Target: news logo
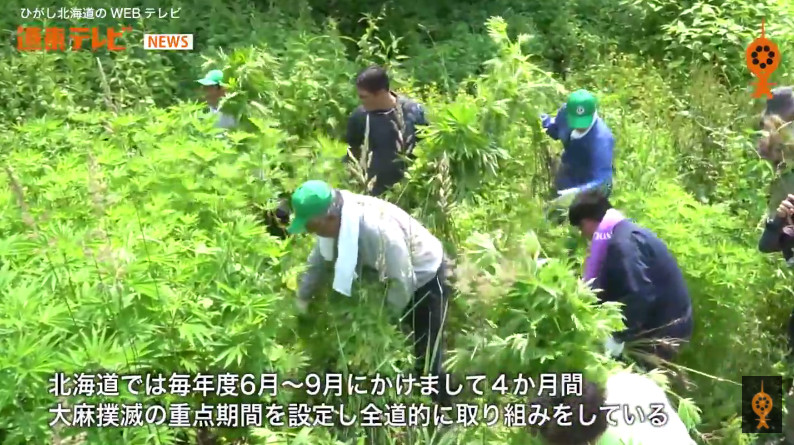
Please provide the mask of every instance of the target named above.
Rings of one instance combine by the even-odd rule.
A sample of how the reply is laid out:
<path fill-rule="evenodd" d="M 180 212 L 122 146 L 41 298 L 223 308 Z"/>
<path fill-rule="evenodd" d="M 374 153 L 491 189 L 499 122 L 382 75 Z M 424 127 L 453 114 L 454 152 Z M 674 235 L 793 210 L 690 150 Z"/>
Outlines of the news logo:
<path fill-rule="evenodd" d="M 193 50 L 193 34 L 144 34 L 144 40 L 143 45 L 145 50 Z"/>

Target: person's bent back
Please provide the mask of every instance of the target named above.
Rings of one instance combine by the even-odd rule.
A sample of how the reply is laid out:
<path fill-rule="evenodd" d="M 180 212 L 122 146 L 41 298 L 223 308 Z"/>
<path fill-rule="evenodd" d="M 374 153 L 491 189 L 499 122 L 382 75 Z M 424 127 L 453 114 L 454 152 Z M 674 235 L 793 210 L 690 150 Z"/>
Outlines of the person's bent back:
<path fill-rule="evenodd" d="M 593 279 L 593 288 L 602 290 L 598 293 L 600 301 L 616 301 L 624 304 L 623 312 L 627 329 L 614 334 L 615 341 L 623 342 L 651 339 L 650 352 L 666 360 L 672 360 L 677 348 L 671 341 L 687 340 L 692 336 L 693 325 L 691 301 L 684 277 L 675 259 L 664 243 L 651 231 L 632 222 L 611 206 L 607 198 L 596 190 L 578 196 L 569 210 L 570 225 L 579 227 L 586 238 L 592 239 L 589 256 L 586 263 L 585 280 Z"/>
<path fill-rule="evenodd" d="M 583 379 L 581 393 L 542 397 L 532 403 L 529 412 L 535 412 L 537 406 L 551 418 L 541 427 L 534 427 L 547 445 L 694 445 L 686 427 L 671 405 L 663 389 L 652 380 L 645 376 L 623 371 L 609 377 L 604 389 L 587 379 Z M 624 420 L 624 409 L 636 413 L 639 408 L 647 413 L 647 417 L 630 423 Z M 558 405 L 570 408 L 570 415 L 565 424 L 558 424 L 560 419 L 552 415 Z M 651 418 L 651 405 L 664 405 L 665 419 Z M 609 406 L 619 407 L 617 412 L 610 412 Z"/>
<path fill-rule="evenodd" d="M 580 395 L 571 394 L 564 396 L 543 397 L 536 400 L 530 405 L 530 412 L 534 411 L 536 406 L 541 407 L 550 415 L 555 406 L 562 405 L 570 408 L 572 415 L 569 420 L 570 424 L 560 425 L 552 418 L 536 429 L 539 434 L 547 445 L 582 445 L 597 444 L 598 439 L 603 436 L 608 427 L 606 412 L 599 408 L 605 403 L 606 396 L 604 390 L 592 382 L 585 380 L 582 385 L 582 391 Z"/>

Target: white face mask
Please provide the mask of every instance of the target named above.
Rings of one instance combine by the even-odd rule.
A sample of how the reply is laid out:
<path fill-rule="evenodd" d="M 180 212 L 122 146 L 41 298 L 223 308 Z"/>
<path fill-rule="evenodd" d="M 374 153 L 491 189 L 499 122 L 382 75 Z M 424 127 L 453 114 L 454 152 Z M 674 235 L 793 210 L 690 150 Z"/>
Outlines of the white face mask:
<path fill-rule="evenodd" d="M 592 128 L 595 124 L 598 118 L 598 114 L 594 112 L 593 120 L 589 127 L 585 130 L 573 129 L 571 134 L 574 139 L 577 139 L 585 136 Z"/>

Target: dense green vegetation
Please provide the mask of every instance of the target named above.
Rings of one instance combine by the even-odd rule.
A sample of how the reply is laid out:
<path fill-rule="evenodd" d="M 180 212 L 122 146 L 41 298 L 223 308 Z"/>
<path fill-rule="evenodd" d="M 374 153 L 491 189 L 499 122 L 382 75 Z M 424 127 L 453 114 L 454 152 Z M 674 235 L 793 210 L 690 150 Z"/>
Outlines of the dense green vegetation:
<path fill-rule="evenodd" d="M 778 257 L 765 258 L 755 250 L 772 171 L 753 151 L 753 127 L 762 104 L 750 98 L 743 48 L 760 33 L 761 17 L 767 17 L 767 35 L 780 45 L 784 60 L 772 81 L 786 85 L 794 71 L 794 9 L 791 2 L 620 0 L 376 2 L 372 1 L 230 2 L 199 0 L 181 8 L 179 19 L 127 21 L 135 29 L 127 52 L 19 53 L 11 46 L 0 48 L 3 189 L 0 226 L 0 411 L 2 443 L 173 443 L 198 437 L 255 444 L 324 444 L 535 443 L 527 429 L 480 425 L 466 428 L 323 428 L 181 429 L 162 427 L 91 429 L 49 428 L 55 398 L 47 392 L 54 371 L 132 374 L 187 372 L 275 373 L 297 380 L 312 372 L 395 375 L 411 357 L 401 332 L 385 320 L 380 289 L 362 289 L 353 301 L 328 296 L 313 304 L 311 321 L 300 321 L 292 310 L 296 281 L 310 246 L 307 237 L 281 241 L 267 235 L 253 207 L 273 204 L 281 192 L 313 177 L 355 190 L 362 187 L 338 167 L 347 115 L 357 103 L 351 77 L 370 62 L 388 65 L 399 90 L 425 102 L 431 124 L 406 183 L 389 198 L 402 204 L 444 240 L 455 263 L 456 298 L 448 330 L 451 368 L 459 376 L 582 371 L 597 380 L 616 364 L 600 355 L 604 338 L 621 324 L 615 307 L 594 307 L 595 296 L 578 281 L 583 246 L 571 262 L 564 243 L 569 231 L 544 219 L 542 198 L 550 187 L 549 165 L 561 148 L 542 134 L 538 114 L 556 110 L 566 91 L 586 87 L 600 96 L 601 114 L 617 136 L 615 204 L 665 239 L 683 266 L 693 294 L 696 324 L 693 340 L 673 368 L 678 409 L 700 443 L 755 443 L 740 433 L 739 404 L 741 376 L 786 373 L 783 363 L 784 327 L 794 301 L 789 273 Z M 225 109 L 243 119 L 242 129 L 221 136 L 204 113 L 195 81 L 209 68 L 223 68 L 232 85 Z M 139 46 L 142 32 L 194 33 L 195 52 L 146 52 Z M 286 389 L 273 398 L 193 396 L 188 403 L 302 403 L 310 396 Z M 353 410 L 387 403 L 382 396 L 313 396 L 314 403 L 344 404 Z M 466 395 L 471 404 L 522 402 L 513 396 Z M 10 36 L 24 20 L 10 12 L 1 19 Z M 112 5 L 169 8 L 170 3 L 126 0 Z M 85 1 L 42 2 L 37 7 L 92 6 Z M 539 254 L 554 260 L 539 270 L 534 263 Z M 18 12 L 25 2 L 10 1 L 5 10 Z M 118 23 L 107 17 L 90 25 Z"/>

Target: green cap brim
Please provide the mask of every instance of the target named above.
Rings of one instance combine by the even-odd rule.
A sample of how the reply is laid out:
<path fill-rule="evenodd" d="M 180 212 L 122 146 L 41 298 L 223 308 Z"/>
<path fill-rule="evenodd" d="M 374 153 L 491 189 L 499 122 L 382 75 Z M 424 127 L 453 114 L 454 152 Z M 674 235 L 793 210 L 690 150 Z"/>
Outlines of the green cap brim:
<path fill-rule="evenodd" d="M 305 233 L 306 229 L 307 220 L 303 218 L 295 217 L 290 225 L 287 229 L 288 234 L 296 234 Z"/>
<path fill-rule="evenodd" d="M 216 81 L 211 79 L 203 78 L 196 81 L 199 83 L 206 86 L 217 85 L 219 85 L 220 84 Z"/>
<path fill-rule="evenodd" d="M 592 123 L 595 115 L 582 116 L 574 115 L 567 115 L 568 124 L 569 128 L 588 128 Z"/>

